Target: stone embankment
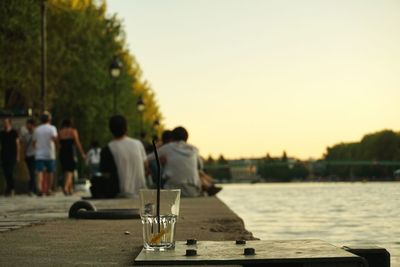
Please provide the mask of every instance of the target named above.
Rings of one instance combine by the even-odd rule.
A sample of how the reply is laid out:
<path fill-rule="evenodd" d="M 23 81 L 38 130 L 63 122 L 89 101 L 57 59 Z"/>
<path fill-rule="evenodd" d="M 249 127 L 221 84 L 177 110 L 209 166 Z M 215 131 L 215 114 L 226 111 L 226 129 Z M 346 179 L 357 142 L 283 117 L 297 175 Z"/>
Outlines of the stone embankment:
<path fill-rule="evenodd" d="M 0 198 L 0 266 L 64 266 L 77 265 L 108 266 L 112 265 L 121 266 L 132 265 L 135 258 L 139 253 L 142 247 L 142 229 L 140 220 L 84 220 L 68 219 L 68 209 L 73 202 L 79 200 L 79 196 L 65 197 L 59 194 L 55 196 L 39 198 L 35 197 L 19 196 L 12 198 Z M 251 233 L 245 230 L 243 221 L 223 203 L 217 197 L 207 197 L 203 198 L 181 199 L 181 208 L 176 233 L 176 240 L 192 239 L 218 241 L 223 240 L 254 239 Z M 96 200 L 91 202 L 98 208 L 138 208 L 138 200 L 126 199 L 118 199 L 116 200 Z"/>

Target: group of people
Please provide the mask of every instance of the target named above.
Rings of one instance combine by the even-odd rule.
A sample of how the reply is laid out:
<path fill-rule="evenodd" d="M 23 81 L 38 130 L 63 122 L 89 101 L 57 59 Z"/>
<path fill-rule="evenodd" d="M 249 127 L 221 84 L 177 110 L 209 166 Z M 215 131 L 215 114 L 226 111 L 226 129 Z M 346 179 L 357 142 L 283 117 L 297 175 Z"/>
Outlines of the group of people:
<path fill-rule="evenodd" d="M 29 118 L 26 122 L 25 127 L 21 129 L 20 133 L 12 127 L 11 117 L 3 119 L 3 129 L 0 133 L 1 153 L 1 162 L 6 183 L 5 195 L 10 196 L 14 195 L 14 174 L 16 163 L 20 161 L 21 157 L 21 144 L 24 146 L 25 161 L 29 174 L 29 184 L 28 186 L 29 194 L 45 195 L 52 195 L 54 179 L 54 175 L 56 168 L 56 151 L 58 147 L 60 163 L 64 178 L 63 191 L 65 195 L 71 195 L 73 192 L 73 175 L 76 169 L 76 164 L 75 147 L 85 160 L 86 156 L 82 148 L 77 130 L 72 127 L 72 121 L 68 119 L 63 120 L 60 131 L 57 131 L 56 127 L 51 124 L 51 114 L 45 111 L 40 117 L 40 124 L 36 125 L 35 119 Z"/>
<path fill-rule="evenodd" d="M 210 196 L 214 195 L 222 189 L 216 186 L 213 180 L 204 170 L 203 161 L 199 154 L 198 149 L 192 145 L 187 143 L 189 135 L 186 129 L 180 126 L 171 131 L 167 130 L 163 132 L 161 142 L 157 149 L 162 167 L 161 179 L 163 188 L 168 189 L 173 189 L 177 188 L 181 189 L 182 196 L 197 196 L 205 193 Z M 155 153 L 150 153 L 147 158 L 152 168 L 150 168 L 155 185 L 157 181 L 155 166 Z"/>
<path fill-rule="evenodd" d="M 153 177 L 157 175 L 155 160 L 155 153 L 146 154 L 145 147 L 141 141 L 127 136 L 127 121 L 123 116 L 117 115 L 110 118 L 109 125 L 113 138 L 101 152 L 99 168 L 102 176 L 92 178 L 92 185 L 91 190 L 93 198 L 133 197 L 138 195 L 140 189 L 148 188 L 149 183 L 145 180 L 149 173 Z M 205 194 L 214 195 L 222 189 L 216 186 L 211 177 L 206 174 L 202 168 L 203 165 L 197 148 L 187 143 L 188 137 L 188 133 L 184 127 L 177 127 L 171 131 L 165 131 L 162 136 L 162 141 L 157 145 L 157 149 L 162 165 L 162 187 L 166 189 L 181 189 L 181 197 L 197 197 Z"/>
<path fill-rule="evenodd" d="M 20 143 L 24 145 L 25 161 L 30 175 L 29 192 L 40 196 L 44 194 L 51 195 L 53 186 L 57 149 L 64 181 L 62 189 L 65 195 L 72 195 L 74 190 L 73 177 L 76 167 L 76 150 L 80 153 L 81 157 L 89 163 L 91 178 L 91 192 L 93 198 L 133 197 L 138 196 L 139 190 L 154 186 L 157 181 L 157 171 L 154 152 L 146 151 L 142 141 L 127 136 L 127 122 L 124 116 L 118 115 L 112 116 L 109 121 L 109 128 L 113 138 L 102 150 L 96 142 L 92 143 L 92 147 L 86 155 L 79 140 L 78 131 L 74 128 L 70 119 L 65 119 L 62 123 L 59 132 L 51 123 L 51 114 L 45 111 L 40 117 L 40 123 L 37 127 L 33 119 L 28 119 L 24 130 L 18 133 L 12 126 L 10 117 L 4 119 L 3 129 L 0 133 L 1 153 L 1 161 L 7 186 L 5 194 L 9 196 L 14 194 L 14 171 L 16 164 L 21 158 Z M 206 195 L 216 195 L 222 188 L 216 186 L 212 178 L 205 173 L 202 161 L 197 148 L 187 143 L 189 134 L 184 127 L 177 127 L 171 131 L 164 131 L 160 142 L 156 145 L 162 167 L 161 171 L 162 187 L 166 189 L 181 189 L 181 197 L 194 197 Z M 153 179 L 153 183 L 148 181 Z"/>

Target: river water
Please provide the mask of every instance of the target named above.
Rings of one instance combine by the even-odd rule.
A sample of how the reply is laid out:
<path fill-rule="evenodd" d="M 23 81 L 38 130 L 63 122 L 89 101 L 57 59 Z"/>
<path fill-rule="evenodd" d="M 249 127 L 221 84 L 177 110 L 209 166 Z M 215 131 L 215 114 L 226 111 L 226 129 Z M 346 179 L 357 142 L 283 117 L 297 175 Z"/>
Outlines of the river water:
<path fill-rule="evenodd" d="M 400 183 L 393 182 L 381 183 L 288 183 L 244 184 L 231 184 L 223 185 L 224 189 L 217 196 L 243 219 L 247 230 L 251 231 L 255 237 L 265 240 L 308 239 L 320 239 L 340 247 L 346 245 L 376 245 L 387 249 L 391 255 L 391 266 L 400 267 Z"/>

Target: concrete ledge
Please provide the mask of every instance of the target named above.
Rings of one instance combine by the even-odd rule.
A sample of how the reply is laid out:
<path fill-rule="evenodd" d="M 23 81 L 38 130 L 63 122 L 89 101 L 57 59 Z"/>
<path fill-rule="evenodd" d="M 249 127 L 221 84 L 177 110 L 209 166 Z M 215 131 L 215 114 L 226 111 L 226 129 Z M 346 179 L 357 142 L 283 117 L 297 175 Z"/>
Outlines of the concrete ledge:
<path fill-rule="evenodd" d="M 68 266 L 72 265 L 79 266 L 108 266 L 112 265 L 123 266 L 132 265 L 135 258 L 139 253 L 142 247 L 142 230 L 140 220 L 81 220 L 67 219 L 68 210 L 65 210 L 66 218 L 47 222 L 43 225 L 34 226 L 0 234 L 0 266 Z M 214 241 L 245 239 L 250 240 L 254 238 L 250 232 L 246 231 L 242 220 L 222 202 L 217 197 L 182 199 L 180 217 L 177 226 L 177 240 L 185 240 L 191 238 Z M 138 208 L 138 201 L 123 199 L 119 200 L 92 201 L 99 208 Z"/>

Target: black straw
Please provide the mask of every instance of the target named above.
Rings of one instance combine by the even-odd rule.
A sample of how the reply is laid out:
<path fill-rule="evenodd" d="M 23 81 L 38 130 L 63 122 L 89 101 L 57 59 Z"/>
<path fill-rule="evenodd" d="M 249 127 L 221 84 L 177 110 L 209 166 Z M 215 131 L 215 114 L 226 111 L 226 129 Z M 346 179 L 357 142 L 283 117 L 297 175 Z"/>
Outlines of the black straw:
<path fill-rule="evenodd" d="M 157 211 L 158 229 L 158 233 L 160 233 L 160 198 L 161 180 L 161 168 L 158 154 L 157 149 L 155 142 L 155 139 L 153 139 L 152 142 L 156 160 L 157 166 L 157 208 L 156 206 Z"/>

